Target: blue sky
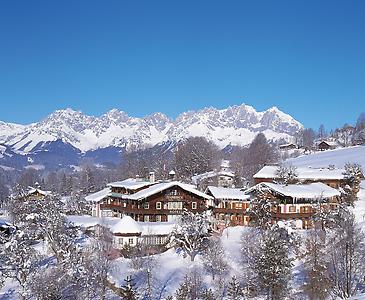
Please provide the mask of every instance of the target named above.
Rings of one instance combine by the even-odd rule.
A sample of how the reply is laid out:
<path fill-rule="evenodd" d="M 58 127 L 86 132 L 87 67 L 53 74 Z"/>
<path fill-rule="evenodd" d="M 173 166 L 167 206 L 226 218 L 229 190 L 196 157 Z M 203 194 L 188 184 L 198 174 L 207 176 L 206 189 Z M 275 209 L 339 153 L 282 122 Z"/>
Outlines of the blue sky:
<path fill-rule="evenodd" d="M 144 116 L 159 110 L 173 118 L 183 111 L 212 106 L 221 108 L 245 102 L 260 110 L 275 106 L 290 114 L 308 127 L 317 128 L 323 122 L 328 129 L 354 121 L 361 111 L 365 111 L 365 1 L 212 1 L 80 1 L 0 1 L 0 120 L 23 123 L 38 121 L 56 109 L 71 107 L 92 115 L 99 115 L 114 107 L 124 111 L 133 116 Z"/>

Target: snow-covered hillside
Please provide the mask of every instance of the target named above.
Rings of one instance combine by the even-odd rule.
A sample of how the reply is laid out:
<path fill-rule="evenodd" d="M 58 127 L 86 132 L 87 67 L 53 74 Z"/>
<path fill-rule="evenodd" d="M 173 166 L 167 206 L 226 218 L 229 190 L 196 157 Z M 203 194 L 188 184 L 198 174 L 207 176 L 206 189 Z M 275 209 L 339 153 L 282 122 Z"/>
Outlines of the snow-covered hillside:
<path fill-rule="evenodd" d="M 143 148 L 169 141 L 175 142 L 191 136 L 204 136 L 213 141 L 222 148 L 229 144 L 236 145 L 242 145 L 249 144 L 258 132 L 263 132 L 268 139 L 277 140 L 282 138 L 288 140 L 303 126 L 290 116 L 282 112 L 278 108 L 274 107 L 262 112 L 257 112 L 253 107 L 243 104 L 238 106 L 233 106 L 226 109 L 207 108 L 197 111 L 191 111 L 183 113 L 173 120 L 161 113 L 156 113 L 143 118 L 136 118 L 128 116 L 125 112 L 113 109 L 99 117 L 89 116 L 71 109 L 57 110 L 42 121 L 28 125 L 20 125 L 0 123 L 0 143 L 10 146 L 15 152 L 24 154 L 40 150 L 47 143 L 59 140 L 69 144 L 83 152 L 108 147 L 130 147 Z"/>
<path fill-rule="evenodd" d="M 306 167 L 310 166 L 315 167 L 328 167 L 329 165 L 333 165 L 338 168 L 342 168 L 347 163 L 359 163 L 365 171 L 365 146 L 353 146 L 355 147 L 342 148 L 333 150 L 329 150 L 312 154 L 307 155 L 303 155 L 296 158 L 289 159 L 285 161 L 298 167 Z"/>

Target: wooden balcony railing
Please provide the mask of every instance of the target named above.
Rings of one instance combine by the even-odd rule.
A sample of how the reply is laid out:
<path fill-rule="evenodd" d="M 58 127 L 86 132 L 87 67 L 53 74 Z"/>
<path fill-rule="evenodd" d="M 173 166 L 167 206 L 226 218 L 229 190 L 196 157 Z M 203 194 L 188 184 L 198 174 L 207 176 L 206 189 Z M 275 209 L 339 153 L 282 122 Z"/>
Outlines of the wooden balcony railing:
<path fill-rule="evenodd" d="M 140 208 L 123 207 L 123 205 L 113 204 L 100 204 L 100 208 L 102 209 L 106 209 L 115 210 L 126 213 L 131 213 L 145 215 L 165 215 L 163 214 L 170 215 L 179 215 L 183 213 L 183 209 L 157 209 L 153 208 L 145 209 L 140 207 Z M 198 212 L 200 213 L 206 210 L 205 208 L 199 208 L 195 209 L 188 209 L 193 212 Z"/>

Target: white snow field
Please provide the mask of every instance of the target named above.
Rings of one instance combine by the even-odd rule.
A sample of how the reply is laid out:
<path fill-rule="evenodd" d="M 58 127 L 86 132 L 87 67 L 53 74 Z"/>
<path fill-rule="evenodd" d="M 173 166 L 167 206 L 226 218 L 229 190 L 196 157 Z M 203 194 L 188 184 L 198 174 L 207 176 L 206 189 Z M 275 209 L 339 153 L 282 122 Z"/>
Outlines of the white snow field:
<path fill-rule="evenodd" d="M 297 167 L 313 167 L 317 168 L 324 167 L 328 167 L 329 165 L 333 165 L 338 168 L 343 168 L 346 163 L 359 163 L 365 171 L 365 146 L 354 146 L 352 147 L 342 148 L 331 150 L 317 152 L 313 154 L 304 155 L 286 160 L 286 162 L 291 164 Z"/>

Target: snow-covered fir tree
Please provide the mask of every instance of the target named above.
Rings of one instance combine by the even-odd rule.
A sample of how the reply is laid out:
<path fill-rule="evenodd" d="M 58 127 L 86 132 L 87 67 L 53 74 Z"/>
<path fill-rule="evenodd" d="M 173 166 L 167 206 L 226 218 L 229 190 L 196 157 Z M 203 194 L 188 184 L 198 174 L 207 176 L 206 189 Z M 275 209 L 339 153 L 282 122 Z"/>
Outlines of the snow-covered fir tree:
<path fill-rule="evenodd" d="M 211 238 L 203 252 L 203 262 L 205 270 L 211 275 L 213 280 L 218 276 L 222 275 L 226 273 L 228 269 L 228 265 L 226 261 L 224 249 L 220 240 L 221 239 L 215 239 Z"/>
<path fill-rule="evenodd" d="M 171 234 L 171 237 L 176 246 L 180 246 L 184 253 L 188 255 L 193 262 L 196 256 L 196 255 L 202 252 L 206 248 L 209 238 L 209 224 L 208 217 L 206 213 L 195 213 L 185 210 L 182 215 L 180 221 Z"/>
<path fill-rule="evenodd" d="M 239 282 L 236 277 L 234 275 L 228 283 L 227 292 L 227 300 L 245 300 L 243 288 L 241 287 Z"/>
<path fill-rule="evenodd" d="M 261 236 L 259 237 L 260 241 L 254 260 L 254 264 L 253 265 L 256 276 L 257 284 L 260 290 L 265 292 L 267 299 L 273 300 L 284 298 L 289 292 L 289 282 L 291 278 L 291 272 L 293 264 L 293 259 L 290 255 L 290 237 L 284 228 L 275 225 L 270 228 L 262 232 Z"/>
<path fill-rule="evenodd" d="M 363 281 L 365 274 L 365 237 L 362 230 L 355 221 L 355 217 L 351 211 L 347 210 L 342 212 L 341 216 L 338 220 L 337 226 L 332 229 L 330 233 L 329 242 L 330 268 L 330 273 L 331 279 L 334 284 L 333 292 L 336 297 L 347 298 L 356 294 L 357 291 L 363 287 Z"/>
<path fill-rule="evenodd" d="M 121 296 L 123 300 L 138 300 L 139 298 L 138 294 L 135 288 L 135 285 L 133 281 L 131 276 L 127 276 L 124 280 L 125 281 L 124 285 L 120 288 L 121 292 Z"/>
<path fill-rule="evenodd" d="M 304 241 L 303 246 L 304 250 L 302 255 L 304 263 L 305 282 L 303 286 L 304 293 L 307 295 L 310 300 L 324 300 L 328 297 L 332 287 L 332 282 L 329 271 L 330 259 L 328 253 L 329 251 L 326 239 L 326 232 L 320 227 L 315 227 L 309 231 Z"/>

